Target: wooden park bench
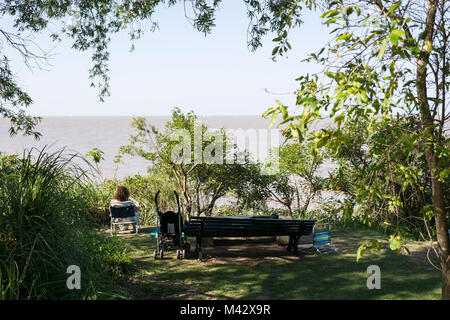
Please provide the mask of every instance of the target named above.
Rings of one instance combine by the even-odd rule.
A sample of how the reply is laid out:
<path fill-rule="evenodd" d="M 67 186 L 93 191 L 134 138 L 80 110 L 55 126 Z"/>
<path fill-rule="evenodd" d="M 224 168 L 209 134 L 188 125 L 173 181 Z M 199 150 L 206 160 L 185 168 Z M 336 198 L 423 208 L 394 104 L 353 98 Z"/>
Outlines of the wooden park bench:
<path fill-rule="evenodd" d="M 289 242 L 287 250 L 296 254 L 298 253 L 298 242 L 301 236 L 307 235 L 311 235 L 316 220 L 288 220 L 273 218 L 269 216 L 258 216 L 242 217 L 238 216 L 228 217 L 197 217 L 191 216 L 188 222 L 184 223 L 183 230 L 186 236 L 196 237 L 196 252 L 199 258 L 202 259 L 202 250 L 201 246 L 203 237 L 254 237 L 277 236 L 289 236 Z"/>

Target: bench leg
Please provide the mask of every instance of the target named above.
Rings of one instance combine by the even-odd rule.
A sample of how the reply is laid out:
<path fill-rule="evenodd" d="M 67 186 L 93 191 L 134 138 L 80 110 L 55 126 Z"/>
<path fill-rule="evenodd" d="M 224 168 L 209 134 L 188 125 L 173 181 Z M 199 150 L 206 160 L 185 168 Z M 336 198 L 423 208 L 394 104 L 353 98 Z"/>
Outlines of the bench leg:
<path fill-rule="evenodd" d="M 290 252 L 291 252 L 295 255 L 299 254 L 298 253 L 298 242 L 300 238 L 300 236 L 294 235 L 290 235 L 289 238 L 289 242 L 287 247 L 287 251 Z"/>
<path fill-rule="evenodd" d="M 298 244 L 300 237 L 301 236 L 293 236 L 293 254 L 296 255 L 298 254 Z"/>
<path fill-rule="evenodd" d="M 287 248 L 287 252 L 291 252 L 292 248 L 293 241 L 292 236 L 289 236 L 289 240 Z"/>
<path fill-rule="evenodd" d="M 293 254 L 296 255 L 298 254 L 298 237 L 294 237 L 293 244 Z"/>
<path fill-rule="evenodd" d="M 199 258 L 200 257 L 202 249 L 201 246 L 202 241 L 200 240 L 202 240 L 200 236 L 197 236 L 196 239 L 196 254 Z"/>

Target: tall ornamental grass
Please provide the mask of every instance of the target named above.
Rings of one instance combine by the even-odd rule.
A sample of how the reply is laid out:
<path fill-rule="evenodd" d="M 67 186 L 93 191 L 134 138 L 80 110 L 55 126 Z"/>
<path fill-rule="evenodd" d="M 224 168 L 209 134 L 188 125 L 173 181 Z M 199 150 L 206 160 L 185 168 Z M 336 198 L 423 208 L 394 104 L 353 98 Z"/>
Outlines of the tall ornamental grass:
<path fill-rule="evenodd" d="M 87 299 L 110 298 L 116 295 L 112 277 L 114 273 L 125 271 L 131 261 L 117 243 L 94 232 L 87 215 L 87 207 L 82 195 L 87 173 L 77 163 L 81 158 L 74 154 L 67 154 L 64 149 L 51 153 L 44 149 L 40 151 L 36 149 L 25 151 L 22 157 L 2 157 L 0 163 L 0 299 Z M 69 290 L 65 284 L 69 275 L 66 268 L 71 265 L 78 265 L 81 270 L 81 289 Z"/>

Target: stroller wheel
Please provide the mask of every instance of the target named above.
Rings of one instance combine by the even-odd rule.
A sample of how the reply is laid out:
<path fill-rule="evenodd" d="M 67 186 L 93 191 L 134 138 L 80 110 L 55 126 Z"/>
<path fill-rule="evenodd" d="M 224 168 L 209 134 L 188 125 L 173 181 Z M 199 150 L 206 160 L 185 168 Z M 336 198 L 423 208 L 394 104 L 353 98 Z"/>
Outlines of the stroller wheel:
<path fill-rule="evenodd" d="M 183 249 L 181 252 L 181 259 L 185 259 L 186 257 L 186 250 Z"/>
<path fill-rule="evenodd" d="M 154 250 L 154 255 L 153 253 L 154 259 L 156 259 L 158 258 L 158 254 L 157 250 Z"/>
<path fill-rule="evenodd" d="M 176 257 L 177 259 L 181 259 L 181 251 L 178 249 L 176 252 Z"/>
<path fill-rule="evenodd" d="M 159 258 L 162 259 L 163 259 L 164 254 L 163 253 L 163 252 L 162 248 L 159 252 Z"/>

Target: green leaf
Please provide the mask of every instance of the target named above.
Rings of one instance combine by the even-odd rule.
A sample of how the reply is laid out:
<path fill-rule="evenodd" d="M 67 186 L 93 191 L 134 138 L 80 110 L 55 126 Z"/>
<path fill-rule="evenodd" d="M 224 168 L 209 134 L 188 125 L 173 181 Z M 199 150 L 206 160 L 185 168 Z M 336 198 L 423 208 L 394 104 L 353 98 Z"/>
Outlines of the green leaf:
<path fill-rule="evenodd" d="M 271 40 L 274 42 L 278 42 L 281 41 L 282 37 L 283 36 L 278 36 L 280 37 L 277 37 Z"/>
<path fill-rule="evenodd" d="M 390 72 L 393 76 L 394 75 L 395 69 L 395 61 L 391 61 L 389 68 L 390 68 Z"/>
<path fill-rule="evenodd" d="M 277 118 L 278 114 L 279 113 L 274 113 L 272 116 L 268 127 L 270 128 L 275 122 Z"/>
<path fill-rule="evenodd" d="M 287 107 L 283 105 L 280 106 L 281 110 L 283 119 L 286 119 L 288 116 Z"/>
<path fill-rule="evenodd" d="M 278 52 L 280 47 L 278 46 L 276 46 L 273 50 L 272 52 L 272 56 L 275 56 Z"/>
<path fill-rule="evenodd" d="M 389 239 L 390 247 L 391 250 L 397 250 L 401 248 L 401 241 L 399 237 L 398 236 L 396 237 L 392 237 Z"/>
<path fill-rule="evenodd" d="M 378 53 L 378 57 L 380 60 L 383 56 L 387 47 L 387 46 L 389 39 L 387 38 L 385 38 L 382 43 L 382 44 Z"/>
<path fill-rule="evenodd" d="M 336 22 L 338 19 L 338 17 L 334 17 L 336 18 L 332 18 L 324 22 L 324 24 L 328 24 L 326 25 Z"/>
<path fill-rule="evenodd" d="M 323 14 L 322 14 L 321 18 L 330 18 L 335 16 L 339 14 L 339 11 L 337 10 L 332 10 L 328 11 Z"/>
<path fill-rule="evenodd" d="M 356 261 L 359 262 L 360 258 L 364 255 L 366 248 L 366 247 L 364 244 L 362 245 L 358 248 L 357 253 Z"/>
<path fill-rule="evenodd" d="M 387 14 L 388 15 L 394 11 L 401 5 L 401 1 L 399 2 L 398 2 L 393 5 L 388 9 Z"/>
<path fill-rule="evenodd" d="M 390 36 L 390 40 L 393 45 L 397 45 L 399 39 L 402 38 L 405 33 L 404 31 L 396 29 L 395 29 L 391 31 Z"/>

